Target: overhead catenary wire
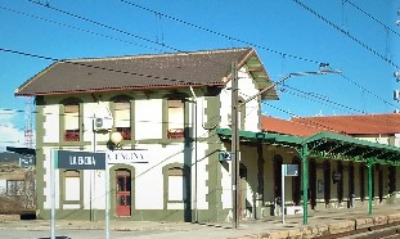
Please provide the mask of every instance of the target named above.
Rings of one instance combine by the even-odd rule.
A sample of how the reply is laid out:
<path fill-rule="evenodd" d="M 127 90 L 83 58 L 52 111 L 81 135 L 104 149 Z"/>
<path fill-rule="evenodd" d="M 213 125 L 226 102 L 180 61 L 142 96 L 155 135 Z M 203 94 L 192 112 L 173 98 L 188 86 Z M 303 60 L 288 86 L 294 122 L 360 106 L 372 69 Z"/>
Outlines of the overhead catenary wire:
<path fill-rule="evenodd" d="M 341 77 L 347 81 L 361 89 L 363 91 L 369 94 L 375 98 L 383 102 L 388 105 L 393 107 L 398 108 L 398 106 L 397 106 L 391 102 L 388 101 L 379 96 L 366 88 L 362 86 L 358 83 L 350 78 L 350 77 L 345 74 L 341 73 L 340 76 Z"/>
<path fill-rule="evenodd" d="M 375 22 L 382 26 L 384 29 L 393 34 L 399 37 L 400 37 L 400 33 L 396 31 L 395 30 L 384 23 L 376 17 L 369 13 L 365 10 L 360 7 L 351 1 L 349 0 L 344 1 L 345 5 L 346 3 L 348 4 L 352 7 L 357 10 L 371 19 Z"/>
<path fill-rule="evenodd" d="M 361 110 L 352 107 L 339 103 L 333 101 L 312 92 L 307 92 L 293 87 L 285 84 L 284 88 L 285 88 L 293 91 L 297 93 L 292 93 L 285 91 L 284 93 L 292 94 L 292 95 L 304 98 L 305 99 L 312 100 L 312 101 L 322 103 L 337 109 L 344 109 L 352 111 L 352 113 L 356 112 L 357 113 L 365 114 L 365 112 Z M 317 100 L 313 100 L 314 97 Z"/>
<path fill-rule="evenodd" d="M 132 2 L 124 0 L 120 0 L 121 2 L 136 8 L 149 12 L 153 14 L 157 14 L 165 18 L 191 27 L 226 39 L 230 41 L 235 41 L 244 44 L 253 46 L 271 53 L 286 57 L 311 63 L 318 64 L 322 63 L 322 61 L 318 61 L 313 59 L 311 59 L 296 55 L 283 52 L 270 48 L 245 40 L 216 31 L 196 24 L 190 22 L 164 13 L 152 9 Z"/>
<path fill-rule="evenodd" d="M 184 83 L 189 85 L 191 84 L 195 85 L 194 83 L 182 80 L 174 79 L 163 77 L 148 75 L 143 74 L 135 72 L 124 71 L 116 69 L 110 68 L 101 67 L 90 64 L 86 64 L 84 63 L 65 60 L 61 60 L 56 58 L 35 54 L 20 51 L 2 48 L 0 48 L 0 51 L 21 55 L 23 56 L 36 58 L 45 60 L 49 60 L 57 62 L 62 62 L 64 63 L 78 65 L 86 67 L 98 69 L 118 73 L 125 74 L 136 75 L 144 77 L 160 79 L 168 81 L 179 82 Z M 370 91 L 364 88 L 358 84 L 342 74 L 339 74 L 347 80 L 351 82 L 367 92 L 373 95 L 378 99 L 382 100 L 386 103 L 392 105 L 394 105 L 377 96 Z"/>
<path fill-rule="evenodd" d="M 396 68 L 400 68 L 400 66 L 391 59 L 378 52 L 378 51 L 351 34 L 350 33 L 350 32 L 342 28 L 314 10 L 310 7 L 302 2 L 298 0 L 292 0 L 292 1 L 300 6 L 307 11 L 315 16 L 319 19 L 326 23 L 333 28 L 343 34 L 350 39 L 383 61 Z"/>
<path fill-rule="evenodd" d="M 287 114 L 291 116 L 292 117 L 300 118 L 309 123 L 310 124 L 305 124 L 301 123 L 302 125 L 307 126 L 314 127 L 318 127 L 324 129 L 325 129 L 336 132 L 337 130 L 329 126 L 328 126 L 316 121 L 314 121 L 305 117 L 302 117 L 293 113 L 289 111 L 273 105 L 264 101 L 261 103 L 277 110 Z"/>
<path fill-rule="evenodd" d="M 96 32 L 89 30 L 84 29 L 64 23 L 63 23 L 46 18 L 28 13 L 22 11 L 9 8 L 8 7 L 0 6 L 0 9 L 6 11 L 21 15 L 27 17 L 29 17 L 33 19 L 42 21 L 71 29 L 93 35 L 98 37 L 102 37 L 106 39 L 112 40 L 120 42 L 127 44 L 129 44 L 148 49 L 158 52 L 162 52 L 162 50 L 142 44 L 137 43 L 112 36 Z"/>
<path fill-rule="evenodd" d="M 36 54 L 10 49 L 8 49 L 0 47 L 0 51 L 24 56 L 29 57 L 36 58 L 44 60 L 48 60 L 50 61 L 63 63 L 85 67 L 92 68 L 105 71 L 117 73 L 143 77 L 148 78 L 152 78 L 167 81 L 182 83 L 186 85 L 201 85 L 198 83 L 196 83 L 180 79 L 158 76 L 123 70 L 119 69 L 105 67 L 70 60 L 60 59 L 52 57 Z"/>
<path fill-rule="evenodd" d="M 212 30 L 189 22 L 166 14 L 159 11 L 154 10 L 126 0 L 121 0 L 121 2 L 128 4 L 132 6 L 152 13 L 157 15 L 157 16 L 172 20 L 183 24 L 188 25 L 201 30 L 229 39 L 244 43 L 249 44 L 264 50 L 268 50 L 268 48 L 249 42 L 230 36 Z M 70 13 L 60 9 L 52 7 L 48 5 L 41 3 L 36 2 L 32 0 L 27 1 L 35 3 L 43 7 L 46 7 L 51 9 L 77 18 L 83 20 L 90 22 L 103 27 L 109 28 L 110 26 L 99 22 L 82 17 L 76 14 Z M 346 76 L 342 75 L 345 79 L 358 86 L 359 88 L 390 105 L 396 107 L 391 103 L 381 98 L 364 87 L 353 81 L 352 81 Z M 321 15 L 317 13 L 310 8 L 306 9 L 316 14 L 324 20 L 325 20 L 338 30 L 345 33 L 345 30 L 337 26 L 325 18 Z M 279 54 L 283 57 L 289 57 L 293 58 L 292 55 L 285 53 L 276 51 L 275 53 Z M 162 46 L 166 44 L 152 41 L 152 43 Z M 388 58 L 376 52 L 383 58 L 391 62 Z M 302 4 L 303 7 L 307 7 L 299 1 L 292 0 L 299 4 Z M 321 62 L 315 61 L 310 61 L 317 64 Z M 173 47 L 171 48 L 179 51 L 180 50 Z M 146 39 L 150 41 L 152 40 Z"/>
<path fill-rule="evenodd" d="M 185 53 L 187 51 L 168 45 L 164 43 L 164 36 L 162 42 L 156 41 L 154 41 L 150 39 L 140 35 L 131 33 L 127 31 L 102 23 L 79 15 L 77 14 L 71 13 L 64 10 L 53 7 L 47 4 L 43 4 L 43 3 L 31 0 L 27 0 L 30 2 L 37 4 L 42 7 L 48 8 L 49 9 L 78 19 L 84 21 L 94 24 L 98 26 L 124 34 L 128 36 L 134 37 L 145 41 L 171 50 L 175 52 Z M 63 23 L 59 23 L 66 27 L 68 27 L 68 25 Z M 152 49 L 156 49 L 148 46 L 147 48 Z M 216 64 L 220 64 L 220 62 L 215 62 Z M 146 45 L 140 44 L 138 45 L 142 46 Z M 161 30 L 163 36 L 163 30 Z M 95 35 L 99 33 L 93 33 Z M 160 52 L 161 51 L 157 49 L 156 50 Z M 118 40 L 117 38 L 114 40 Z M 161 17 L 161 15 L 158 16 Z M 77 30 L 79 29 L 74 29 Z M 87 30 L 82 30 L 85 31 Z"/>
<path fill-rule="evenodd" d="M 133 33 L 127 31 L 110 25 L 81 16 L 55 7 L 32 0 L 27 0 L 30 2 L 38 5 L 52 10 L 60 13 L 92 24 L 111 30 L 122 34 L 142 40 L 146 42 L 161 46 L 167 49 L 175 51 L 180 51 L 180 50 L 174 47 L 167 45 L 168 44 L 158 42 Z"/>

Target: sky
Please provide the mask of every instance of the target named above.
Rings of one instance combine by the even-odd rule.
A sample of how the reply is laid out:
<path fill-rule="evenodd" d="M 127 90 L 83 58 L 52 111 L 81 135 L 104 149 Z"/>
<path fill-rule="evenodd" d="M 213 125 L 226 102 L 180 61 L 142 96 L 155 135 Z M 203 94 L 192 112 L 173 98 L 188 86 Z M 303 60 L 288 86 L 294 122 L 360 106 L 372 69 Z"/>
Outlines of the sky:
<path fill-rule="evenodd" d="M 393 91 L 400 87 L 393 74 L 400 66 L 400 26 L 395 25 L 400 16 L 396 14 L 400 6 L 400 2 L 395 0 L 257 0 L 240 1 L 212 0 L 193 1 L 181 0 L 168 1 L 156 0 L 82 0 L 76 1 L 48 0 L 0 0 L 0 152 L 7 146 L 25 146 L 24 131 L 28 115 L 25 111 L 27 98 L 14 96 L 15 89 L 54 62 L 46 59 L 68 59 L 163 53 L 168 52 L 222 49 L 253 46 L 272 80 L 276 81 L 292 72 L 319 71 L 319 63 L 329 63 L 330 68 L 340 70 L 342 74 L 316 75 L 290 78 L 277 88 L 280 100 L 261 102 L 263 114 L 285 119 L 308 116 L 392 113 L 400 104 L 393 99 Z M 30 118 L 36 118 L 33 111 Z"/>

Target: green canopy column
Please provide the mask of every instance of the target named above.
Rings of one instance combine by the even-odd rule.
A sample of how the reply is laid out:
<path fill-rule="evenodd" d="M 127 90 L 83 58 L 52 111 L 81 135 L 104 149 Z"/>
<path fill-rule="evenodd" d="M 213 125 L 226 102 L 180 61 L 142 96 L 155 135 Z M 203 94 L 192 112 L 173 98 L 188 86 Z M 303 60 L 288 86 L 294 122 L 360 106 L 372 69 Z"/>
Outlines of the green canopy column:
<path fill-rule="evenodd" d="M 301 150 L 300 154 L 302 166 L 302 176 L 301 174 L 302 179 L 303 197 L 303 223 L 304 225 L 308 224 L 308 192 L 309 184 L 308 180 L 309 176 L 308 169 L 308 158 L 309 152 L 307 144 L 303 144 Z"/>
<path fill-rule="evenodd" d="M 367 163 L 368 179 L 368 214 L 371 215 L 372 215 L 373 203 L 373 181 L 372 183 L 373 176 L 373 164 L 374 160 L 372 159 L 368 159 Z"/>

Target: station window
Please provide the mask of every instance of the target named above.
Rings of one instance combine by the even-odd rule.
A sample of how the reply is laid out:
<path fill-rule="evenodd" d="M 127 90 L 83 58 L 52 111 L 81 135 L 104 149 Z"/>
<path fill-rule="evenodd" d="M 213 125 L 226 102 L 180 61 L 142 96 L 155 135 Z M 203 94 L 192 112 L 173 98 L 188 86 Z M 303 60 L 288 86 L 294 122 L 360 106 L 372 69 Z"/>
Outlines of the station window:
<path fill-rule="evenodd" d="M 67 141 L 80 141 L 80 120 L 79 111 L 80 113 L 79 104 L 77 103 L 69 103 L 64 105 L 64 140 Z"/>
<path fill-rule="evenodd" d="M 130 101 L 128 100 L 119 100 L 114 103 L 114 107 L 115 113 L 114 112 L 115 127 L 118 132 L 120 132 L 124 140 L 130 140 L 131 138 L 131 108 Z"/>
<path fill-rule="evenodd" d="M 184 102 L 181 100 L 169 100 L 167 101 L 168 113 L 168 125 L 167 138 L 170 139 L 184 138 Z"/>

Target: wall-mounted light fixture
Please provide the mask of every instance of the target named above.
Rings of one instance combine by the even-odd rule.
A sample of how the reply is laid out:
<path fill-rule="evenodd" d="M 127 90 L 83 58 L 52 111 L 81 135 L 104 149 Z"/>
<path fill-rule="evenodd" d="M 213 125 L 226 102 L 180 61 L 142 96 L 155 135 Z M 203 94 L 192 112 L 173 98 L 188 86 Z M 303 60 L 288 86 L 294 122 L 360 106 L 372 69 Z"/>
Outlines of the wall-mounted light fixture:
<path fill-rule="evenodd" d="M 122 147 L 121 143 L 123 139 L 122 135 L 121 133 L 117 131 L 112 131 L 110 135 L 110 139 L 108 144 L 108 148 L 112 150 L 118 149 Z"/>

